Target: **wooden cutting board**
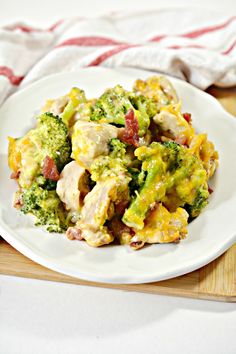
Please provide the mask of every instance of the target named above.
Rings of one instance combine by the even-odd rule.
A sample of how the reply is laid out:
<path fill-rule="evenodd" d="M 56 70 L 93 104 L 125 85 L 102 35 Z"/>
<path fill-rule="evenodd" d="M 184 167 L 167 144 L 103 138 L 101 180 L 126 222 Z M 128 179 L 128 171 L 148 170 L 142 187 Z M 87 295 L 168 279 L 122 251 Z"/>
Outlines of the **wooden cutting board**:
<path fill-rule="evenodd" d="M 39 279 L 93 286 L 132 291 L 179 296 L 221 301 L 232 302 L 236 302 L 236 244 L 232 247 L 223 255 L 208 265 L 196 271 L 183 276 L 164 281 L 145 284 L 110 284 L 90 282 L 71 277 L 55 272 L 35 263 L 18 252 L 3 240 L 0 240 L 0 274 L 12 275 L 29 278 Z"/>
<path fill-rule="evenodd" d="M 162 294 L 212 300 L 231 302 L 236 302 L 236 244 L 216 260 L 204 267 L 198 270 L 180 277 L 164 281 L 145 284 L 132 284 L 128 285 L 122 284 L 110 284 L 90 282 L 71 277 L 55 272 L 35 263 L 21 254 L 0 238 L 0 274 L 11 275 L 30 278 L 47 280 L 108 288 L 143 292 L 155 294 Z M 207 91 L 215 96 L 230 113 L 236 116 L 236 89 L 219 89 L 212 87 Z"/>

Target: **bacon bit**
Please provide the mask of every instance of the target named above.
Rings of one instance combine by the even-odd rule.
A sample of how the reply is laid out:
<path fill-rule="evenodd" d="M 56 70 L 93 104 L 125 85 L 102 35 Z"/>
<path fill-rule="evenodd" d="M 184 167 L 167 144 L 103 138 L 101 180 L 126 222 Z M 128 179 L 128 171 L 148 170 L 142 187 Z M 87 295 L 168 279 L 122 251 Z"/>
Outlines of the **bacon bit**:
<path fill-rule="evenodd" d="M 131 242 L 130 245 L 132 248 L 137 249 L 138 249 L 144 246 L 144 245 L 143 241 L 133 241 L 135 242 Z"/>
<path fill-rule="evenodd" d="M 83 240 L 82 233 L 82 232 L 79 228 L 75 227 L 69 227 L 66 232 L 66 237 L 67 235 L 68 239 L 73 240 L 81 240 L 79 241 Z"/>
<path fill-rule="evenodd" d="M 129 203 L 129 201 L 125 200 L 123 200 L 116 204 L 116 211 L 118 214 L 123 215 Z"/>
<path fill-rule="evenodd" d="M 47 156 L 46 156 L 43 162 L 42 172 L 45 178 L 55 181 L 58 181 L 60 177 L 60 175 L 57 169 L 57 167 L 54 161 L 51 157 Z"/>
<path fill-rule="evenodd" d="M 135 236 L 135 232 L 131 227 L 130 229 L 130 234 L 131 236 Z"/>
<path fill-rule="evenodd" d="M 213 189 L 212 188 L 208 186 L 208 190 L 209 194 L 212 194 L 213 193 Z"/>
<path fill-rule="evenodd" d="M 18 179 L 20 175 L 20 174 L 21 173 L 19 169 L 18 171 L 14 172 L 11 173 L 10 178 L 13 179 Z"/>
<path fill-rule="evenodd" d="M 20 197 L 18 198 L 15 200 L 14 199 L 13 207 L 17 209 L 20 209 L 23 205 L 22 199 Z"/>
<path fill-rule="evenodd" d="M 192 121 L 191 113 L 183 113 L 183 117 L 190 125 Z"/>
<path fill-rule="evenodd" d="M 138 134 L 139 126 L 137 118 L 136 118 L 133 110 L 131 109 L 130 109 L 125 116 L 125 129 L 121 137 L 121 140 L 126 143 L 134 146 L 137 147 L 139 146 L 139 136 Z"/>

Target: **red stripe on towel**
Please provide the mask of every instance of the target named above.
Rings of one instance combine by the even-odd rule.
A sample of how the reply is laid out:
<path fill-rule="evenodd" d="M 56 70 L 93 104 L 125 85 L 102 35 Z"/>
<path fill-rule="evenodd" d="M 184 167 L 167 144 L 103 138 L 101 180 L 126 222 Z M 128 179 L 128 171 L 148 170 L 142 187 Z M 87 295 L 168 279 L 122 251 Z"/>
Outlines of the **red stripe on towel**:
<path fill-rule="evenodd" d="M 209 49 L 203 46 L 199 45 L 195 44 L 197 45 L 187 45 L 183 46 L 177 45 L 173 45 L 166 47 L 169 49 L 183 49 L 190 48 L 205 49 L 211 50 L 213 49 Z"/>
<path fill-rule="evenodd" d="M 236 44 L 236 40 L 235 40 L 228 49 L 221 53 L 224 55 L 226 55 L 230 54 L 231 51 L 235 48 Z"/>
<path fill-rule="evenodd" d="M 60 25 L 64 22 L 62 19 L 58 21 L 48 28 L 48 31 L 52 32 Z"/>
<path fill-rule="evenodd" d="M 116 47 L 114 48 L 105 52 L 100 55 L 89 64 L 87 65 L 88 67 L 93 66 L 99 65 L 106 60 L 112 56 L 119 53 L 120 52 L 130 48 L 136 47 L 139 45 L 122 45 L 118 47 Z"/>
<path fill-rule="evenodd" d="M 39 32 L 53 32 L 59 25 L 63 23 L 63 20 L 59 20 L 47 29 L 44 29 L 33 27 L 26 25 L 17 24 L 11 27 L 5 27 L 6 29 L 11 31 L 18 30 L 19 30 L 26 33 Z"/>
<path fill-rule="evenodd" d="M 0 66 L 0 75 L 7 77 L 11 83 L 11 84 L 16 86 L 19 85 L 22 80 L 23 80 L 24 76 L 17 76 L 13 73 L 12 69 L 9 68 L 5 66 Z"/>
<path fill-rule="evenodd" d="M 221 24 L 213 26 L 211 26 L 199 29 L 185 34 L 180 35 L 181 37 L 190 38 L 196 38 L 208 33 L 213 32 L 226 28 L 229 24 L 236 19 L 235 15 L 234 17 L 229 18 L 227 21 Z"/>
<path fill-rule="evenodd" d="M 119 45 L 123 43 L 121 42 L 119 42 L 112 39 L 103 37 L 90 36 L 88 37 L 83 37 L 71 38 L 66 40 L 57 46 L 57 47 L 66 46 L 100 46 L 115 45 Z"/>
<path fill-rule="evenodd" d="M 43 31 L 41 29 L 30 27 L 31 26 L 22 25 L 18 24 L 20 25 L 16 25 L 12 28 L 10 29 L 13 30 L 19 30 L 23 32 L 28 33 L 35 32 L 35 31 L 39 32 Z"/>
<path fill-rule="evenodd" d="M 184 46 L 176 45 L 172 45 L 167 47 L 169 49 L 184 49 L 188 48 L 205 49 L 210 51 L 214 51 L 214 49 L 205 47 L 206 46 L 196 45 L 188 45 Z M 220 53 L 221 52 L 218 52 L 219 54 L 226 55 L 230 54 L 232 50 L 236 47 L 236 39 L 230 46 L 228 49 Z"/>
<path fill-rule="evenodd" d="M 184 34 L 170 35 L 160 35 L 153 37 L 150 41 L 158 42 L 166 38 L 171 37 L 177 37 L 190 38 L 190 39 L 199 37 L 208 33 L 217 31 L 225 28 L 233 22 L 236 18 L 235 16 L 234 16 L 225 21 L 224 23 L 212 26 L 205 27 L 189 32 Z"/>

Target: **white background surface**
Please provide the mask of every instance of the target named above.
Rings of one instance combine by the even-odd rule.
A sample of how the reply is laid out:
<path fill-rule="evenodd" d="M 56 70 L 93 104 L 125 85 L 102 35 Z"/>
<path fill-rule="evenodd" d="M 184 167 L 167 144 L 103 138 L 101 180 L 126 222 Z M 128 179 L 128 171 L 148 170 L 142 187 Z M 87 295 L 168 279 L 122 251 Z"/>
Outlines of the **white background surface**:
<path fill-rule="evenodd" d="M 236 354 L 236 304 L 230 304 L 168 297 L 85 287 L 73 285 L 23 279 L 12 277 L 0 276 L 0 354 L 48 354 L 98 353 L 105 354 L 128 353 L 167 354 L 171 353 L 192 354 Z M 236 15 L 236 5 L 235 0 L 185 1 L 164 0 L 157 1 L 151 0 L 133 1 L 121 0 L 117 1 L 105 0 L 96 1 L 88 0 L 70 0 L 62 1 L 36 0 L 0 0 L 0 24 L 5 24 L 17 20 L 23 20 L 32 25 L 42 26 L 50 24 L 61 18 L 72 16 L 94 16 L 102 13 L 120 9 L 143 9 L 160 7 L 188 5 L 212 7 L 217 8 L 231 15 Z"/>

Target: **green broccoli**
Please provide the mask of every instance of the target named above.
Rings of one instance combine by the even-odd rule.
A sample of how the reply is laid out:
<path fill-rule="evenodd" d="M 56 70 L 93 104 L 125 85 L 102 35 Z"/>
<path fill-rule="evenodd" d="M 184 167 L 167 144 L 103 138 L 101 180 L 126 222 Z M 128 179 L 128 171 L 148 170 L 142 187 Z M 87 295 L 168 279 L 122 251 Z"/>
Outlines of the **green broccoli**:
<path fill-rule="evenodd" d="M 46 113 L 41 115 L 37 118 L 38 122 L 36 129 L 32 130 L 28 133 L 30 140 L 34 143 L 38 150 L 38 155 L 41 165 L 46 155 L 52 158 L 56 164 L 59 171 L 61 171 L 66 164 L 70 161 L 71 149 L 71 145 L 70 140 L 68 136 L 68 131 L 66 126 L 59 117 L 54 115 L 50 113 Z"/>
<path fill-rule="evenodd" d="M 126 150 L 126 144 L 122 142 L 117 138 L 114 138 L 110 140 L 109 145 L 110 153 L 109 155 L 113 158 L 125 158 Z"/>
<path fill-rule="evenodd" d="M 143 186 L 136 192 L 136 196 L 129 207 L 126 211 L 122 219 L 125 224 L 136 229 L 142 229 L 144 225 L 144 220 L 149 209 L 157 202 L 161 202 L 165 201 L 165 195 L 175 195 L 175 202 L 178 206 L 182 206 L 186 204 L 195 205 L 195 201 L 200 189 L 204 192 L 207 197 L 207 176 L 202 164 L 201 160 L 194 156 L 185 148 L 175 143 L 170 143 L 162 144 L 155 142 L 148 146 L 143 146 L 135 150 L 135 154 L 142 163 L 142 170 L 146 172 L 146 177 Z M 202 202 L 201 206 L 205 206 Z"/>
<path fill-rule="evenodd" d="M 46 178 L 42 175 L 40 175 L 35 179 L 35 183 L 36 183 L 41 187 L 44 189 L 49 190 L 49 191 L 52 190 L 56 190 L 57 182 L 58 181 L 51 180 Z"/>
<path fill-rule="evenodd" d="M 157 113 L 158 112 L 156 104 L 152 99 L 139 94 L 133 93 L 135 92 L 130 92 L 129 95 L 130 100 L 134 108 L 140 112 L 142 116 L 143 120 L 145 118 L 147 124 L 148 119 L 153 118 Z"/>
<path fill-rule="evenodd" d="M 128 165 L 131 163 L 131 158 L 129 154 L 126 153 L 127 145 L 116 138 L 114 138 L 109 141 L 109 154 L 106 156 L 100 156 L 96 158 L 90 167 L 91 179 L 96 182 L 96 181 L 110 177 L 119 176 L 117 175 L 123 174 L 130 177 L 130 175 L 127 169 Z"/>
<path fill-rule="evenodd" d="M 119 84 L 113 88 L 108 89 L 99 97 L 94 106 L 90 119 L 93 121 L 101 121 L 99 120 L 105 121 L 108 123 L 113 123 L 119 125 L 125 125 L 125 115 L 130 108 L 131 108 L 131 104 L 127 96 L 127 92 Z"/>
<path fill-rule="evenodd" d="M 208 201 L 209 193 L 206 189 L 200 188 L 197 192 L 194 200 L 192 205 L 187 205 L 186 208 L 191 217 L 194 218 L 198 216 L 203 208 L 208 204 Z"/>
<path fill-rule="evenodd" d="M 68 227 L 67 213 L 64 208 L 62 203 L 57 195 L 55 190 L 49 190 L 44 189 L 36 183 L 34 182 L 29 189 L 24 190 L 21 196 L 21 200 L 22 204 L 21 211 L 25 214 L 29 213 L 35 215 L 36 219 L 35 225 L 46 225 L 47 231 L 52 232 L 58 232 L 60 233 L 66 230 Z"/>
<path fill-rule="evenodd" d="M 22 137 L 17 139 L 9 138 L 9 167 L 15 172 L 20 171 L 18 182 L 21 188 L 28 188 L 36 179 L 38 177 L 43 174 L 43 170 L 46 157 L 53 159 L 52 163 L 56 165 L 56 169 L 60 172 L 66 164 L 70 161 L 71 149 L 71 143 L 68 135 L 68 131 L 66 126 L 59 117 L 49 113 L 44 113 L 37 118 L 37 126 Z"/>
<path fill-rule="evenodd" d="M 165 194 L 165 186 L 162 180 L 162 176 L 165 175 L 166 167 L 165 169 L 165 164 L 162 160 L 162 155 L 163 145 L 156 143 L 155 150 L 152 143 L 149 149 L 145 146 L 136 149 L 135 154 L 139 159 L 139 160 L 143 161 L 142 166 L 142 170 L 147 173 L 145 181 L 143 185 L 138 192 L 136 190 L 136 196 L 129 207 L 125 212 L 123 216 L 122 221 L 127 225 L 134 228 L 138 229 L 142 229 L 144 225 L 144 220 L 147 212 L 150 208 L 157 200 L 161 200 Z"/>
<path fill-rule="evenodd" d="M 127 169 L 123 161 L 119 158 L 111 158 L 111 156 L 98 156 L 100 157 L 96 158 L 90 167 L 91 179 L 96 182 L 99 180 L 102 180 L 108 178 L 117 176 L 122 174 L 127 175 L 128 175 Z"/>
<path fill-rule="evenodd" d="M 144 97 L 144 96 L 135 95 L 133 92 L 129 92 L 123 89 L 123 86 L 118 85 L 113 88 L 106 90 L 102 95 L 96 102 L 92 110 L 92 113 L 90 119 L 93 121 L 100 121 L 114 124 L 119 125 L 125 125 L 125 116 L 131 108 L 134 112 L 136 118 L 137 118 L 139 126 L 139 136 L 145 135 L 150 124 L 150 117 L 155 116 L 156 109 L 154 104 L 152 104 L 152 100 Z"/>
<path fill-rule="evenodd" d="M 73 116 L 77 113 L 84 119 L 87 118 L 88 120 L 91 112 L 91 102 L 90 102 L 86 99 L 85 92 L 77 87 L 73 87 L 69 93 L 68 96 L 69 100 L 63 111 L 60 115 L 61 118 L 67 127 L 70 127 L 72 122 L 71 121 Z"/>
<path fill-rule="evenodd" d="M 146 177 L 146 172 L 142 170 L 141 171 L 136 167 L 128 167 L 128 172 L 130 175 L 132 179 L 129 184 L 129 187 L 131 194 L 135 193 L 136 190 L 140 188 L 143 184 Z"/>
<path fill-rule="evenodd" d="M 181 167 L 182 163 L 182 159 L 181 146 L 178 144 L 172 141 L 167 141 L 169 142 L 164 142 L 163 145 L 166 149 L 163 157 L 165 161 L 168 161 L 169 166 L 169 170 L 172 171 L 176 170 L 176 169 Z"/>

